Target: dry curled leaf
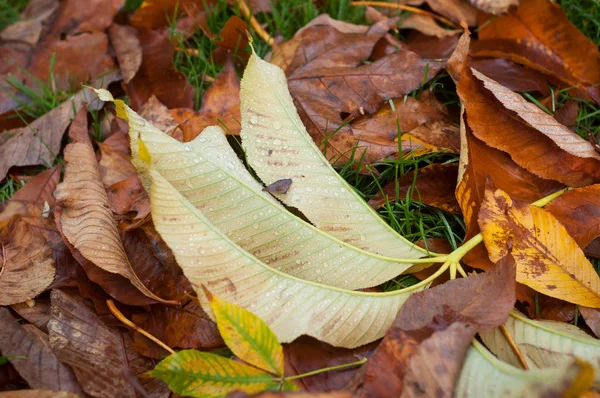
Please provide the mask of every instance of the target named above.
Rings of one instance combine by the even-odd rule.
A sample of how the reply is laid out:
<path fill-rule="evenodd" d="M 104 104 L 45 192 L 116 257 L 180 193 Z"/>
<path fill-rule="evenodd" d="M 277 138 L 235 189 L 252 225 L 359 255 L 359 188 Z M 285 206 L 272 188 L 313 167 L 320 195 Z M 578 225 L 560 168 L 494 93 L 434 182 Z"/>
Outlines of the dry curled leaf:
<path fill-rule="evenodd" d="M 142 51 L 140 43 L 136 36 L 135 29 L 129 26 L 114 24 L 112 24 L 108 31 L 111 42 L 115 50 L 121 72 L 123 76 L 123 83 L 129 83 L 135 75 L 140 67 L 142 62 Z"/>

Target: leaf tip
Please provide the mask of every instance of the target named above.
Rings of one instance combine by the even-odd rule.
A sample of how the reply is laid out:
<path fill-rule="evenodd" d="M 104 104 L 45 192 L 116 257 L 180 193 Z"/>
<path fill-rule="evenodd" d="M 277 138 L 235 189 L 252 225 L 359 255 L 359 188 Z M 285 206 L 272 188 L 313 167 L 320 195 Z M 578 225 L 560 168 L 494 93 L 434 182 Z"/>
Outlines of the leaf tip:
<path fill-rule="evenodd" d="M 138 151 L 138 155 L 141 160 L 148 165 L 151 165 L 152 158 L 150 153 L 147 147 L 141 137 L 141 134 L 138 134 L 138 144 L 139 146 Z"/>

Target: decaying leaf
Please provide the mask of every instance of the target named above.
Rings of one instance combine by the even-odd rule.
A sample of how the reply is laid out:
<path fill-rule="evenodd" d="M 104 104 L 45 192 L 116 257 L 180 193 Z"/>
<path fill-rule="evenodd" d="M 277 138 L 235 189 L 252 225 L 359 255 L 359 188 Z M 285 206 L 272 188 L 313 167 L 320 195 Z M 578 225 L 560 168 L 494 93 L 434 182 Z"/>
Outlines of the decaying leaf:
<path fill-rule="evenodd" d="M 48 325 L 50 340 L 50 345 L 60 361 L 70 366 L 73 370 L 83 390 L 94 397 L 110 397 L 126 395 L 136 396 L 136 387 L 132 384 L 131 379 L 149 370 L 153 367 L 152 361 L 139 356 L 131 347 L 131 339 L 127 331 L 105 325 L 82 298 L 60 290 L 56 289 L 51 292 L 52 312 L 52 319 Z M 150 379 L 139 379 L 139 383 L 151 394 L 160 391 L 165 392 L 165 387 Z"/>
<path fill-rule="evenodd" d="M 490 14 L 499 15 L 507 12 L 512 6 L 519 5 L 520 0 L 470 0 L 471 4 L 477 8 L 485 12 Z"/>
<path fill-rule="evenodd" d="M 148 297 L 158 301 L 165 301 L 155 295 L 147 289 L 134 272 L 125 252 L 117 230 L 117 226 L 112 216 L 107 195 L 101 180 L 99 167 L 92 147 L 87 134 L 87 115 L 84 108 L 73 122 L 70 133 L 73 142 L 66 147 L 64 156 L 66 163 L 64 180 L 56 189 L 55 194 L 58 204 L 63 208 L 60 218 L 62 232 L 72 245 L 87 259 L 105 271 L 120 275 L 130 280 L 132 284 Z"/>
<path fill-rule="evenodd" d="M 291 178 L 294 182 L 286 194 L 274 195 L 287 205 L 297 208 L 319 228 L 337 238 L 367 251 L 392 257 L 420 257 L 420 251 L 390 228 L 353 190 L 330 165 L 305 129 L 297 113 L 287 87 L 285 75 L 281 69 L 262 60 L 253 53 L 241 81 L 242 143 L 250 165 L 266 185 L 285 178 Z"/>
<path fill-rule="evenodd" d="M 532 68 L 557 77 L 569 86 L 578 86 L 596 102 L 600 102 L 600 93 L 597 84 L 600 79 L 600 64 L 597 45 L 593 43 L 571 23 L 559 5 L 548 0 L 521 0 L 520 6 L 507 15 L 492 20 L 479 30 L 479 39 L 472 44 L 472 53 L 477 56 L 505 57 Z"/>
<path fill-rule="evenodd" d="M 423 287 L 418 284 L 401 291 L 377 294 L 344 290 L 298 279 L 268 266 L 246 252 L 230 240 L 212 224 L 189 202 L 155 170 L 149 169 L 152 182 L 150 194 L 155 227 L 172 250 L 179 264 L 197 292 L 201 303 L 209 315 L 213 316 L 203 291 L 199 287 L 204 285 L 221 298 L 252 311 L 267 323 L 281 342 L 289 342 L 304 333 L 336 346 L 355 347 L 375 340 L 383 335 L 401 306 L 411 293 Z"/>
<path fill-rule="evenodd" d="M 115 50 L 123 78 L 123 83 L 129 83 L 141 66 L 142 60 L 142 51 L 140 43 L 136 36 L 135 29 L 129 26 L 120 25 L 115 23 L 108 30 L 111 42 Z"/>
<path fill-rule="evenodd" d="M 521 352 L 529 367 L 535 369 L 542 369 L 563 366 L 571 362 L 576 358 L 588 362 L 594 368 L 593 377 L 595 389 L 600 386 L 600 375 L 598 371 L 600 367 L 600 341 L 594 338 L 575 326 L 560 322 L 530 320 L 519 312 L 513 311 L 507 322 L 504 326 Z M 499 359 L 520 368 L 520 363 L 503 334 L 496 329 L 489 333 L 482 333 L 481 338 L 486 345 Z"/>
<path fill-rule="evenodd" d="M 207 127 L 213 125 L 219 125 L 226 129 L 229 134 L 239 135 L 240 129 L 240 103 L 239 95 L 240 85 L 239 78 L 235 70 L 232 59 L 228 59 L 223 70 L 217 77 L 205 94 L 203 98 L 201 108 L 199 112 L 189 117 L 182 126 L 184 137 L 184 141 L 191 141 L 197 136 Z"/>
<path fill-rule="evenodd" d="M 272 193 L 275 193 L 286 194 L 293 182 L 293 180 L 288 178 L 289 179 L 284 179 L 276 181 L 273 183 L 263 188 L 263 192 L 264 191 Z"/>
<path fill-rule="evenodd" d="M 568 234 L 565 228 L 548 212 L 538 207 L 514 200 L 505 192 L 488 183 L 478 219 L 485 245 L 492 261 L 496 261 L 510 252 L 514 256 L 517 266 L 517 281 L 545 294 L 573 303 L 600 309 L 600 278 L 592 264 L 586 258 L 582 250 Z"/>
<path fill-rule="evenodd" d="M 270 195 L 262 191 L 261 185 L 253 179 L 229 145 L 223 132 L 217 127 L 208 128 L 192 142 L 183 144 L 159 131 L 119 101 L 114 101 L 118 107 L 123 106 L 123 116 L 129 120 L 132 152 L 137 154 L 138 136 L 142 137 L 153 159 L 153 166 L 185 197 L 199 209 L 208 219 L 231 239 L 270 266 L 298 277 L 337 287 L 353 289 L 375 286 L 396 276 L 409 268 L 411 264 L 397 262 L 393 259 L 371 254 L 336 239 L 294 216 L 277 203 Z M 135 156 L 133 161 L 142 171 L 147 167 Z M 100 95 L 103 100 L 114 100 L 108 93 L 101 91 Z M 234 187 L 239 196 L 229 194 Z M 360 226 L 366 229 L 366 222 Z M 374 221 L 380 224 L 379 218 Z"/>
<path fill-rule="evenodd" d="M 47 335 L 32 325 L 20 325 L 16 319 L 11 315 L 9 310 L 5 308 L 0 308 L 0 350 L 3 356 L 7 356 L 19 373 L 28 383 L 31 388 L 70 392 L 78 394 L 82 393 L 73 371 L 66 365 L 61 363 L 50 347 Z"/>
<path fill-rule="evenodd" d="M 490 397 L 541 398 L 552 396 L 581 396 L 586 393 L 591 385 L 594 370 L 589 363 L 577 359 L 568 361 L 556 367 L 526 371 L 506 363 L 498 359 L 475 340 L 473 346 L 469 349 L 459 378 L 454 391 L 454 396 L 468 398 Z"/>
<path fill-rule="evenodd" d="M 45 291 L 55 278 L 55 268 L 52 256 L 52 252 L 43 235 L 37 232 L 26 222 L 20 219 L 11 225 L 9 233 L 9 241 L 3 244 L 1 248 L 2 267 L 0 267 L 0 305 L 7 305 L 16 304 L 34 298 Z"/>
<path fill-rule="evenodd" d="M 379 396 L 411 396 L 420 390 L 427 391 L 426 396 L 435 396 L 437 387 L 446 392 L 453 390 L 453 382 L 467 349 L 478 330 L 489 331 L 505 322 L 515 302 L 514 261 L 509 255 L 500 261 L 486 273 L 459 280 L 450 281 L 442 285 L 412 295 L 402 309 L 373 356 L 368 361 L 359 395 L 364 397 Z M 428 379 L 422 376 L 430 373 Z M 435 385 L 439 381 L 444 385 Z"/>

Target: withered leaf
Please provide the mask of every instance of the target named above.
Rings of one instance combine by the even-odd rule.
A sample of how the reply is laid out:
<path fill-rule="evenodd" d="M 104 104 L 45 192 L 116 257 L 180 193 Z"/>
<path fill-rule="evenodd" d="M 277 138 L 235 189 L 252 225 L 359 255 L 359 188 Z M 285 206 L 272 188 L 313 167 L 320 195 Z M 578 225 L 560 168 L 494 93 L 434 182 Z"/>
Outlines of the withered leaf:
<path fill-rule="evenodd" d="M 427 290 L 413 294 L 403 307 L 375 353 L 369 360 L 367 364 L 360 396 L 399 396 L 403 393 L 409 394 L 417 386 L 406 383 L 405 379 L 416 382 L 414 372 L 426 366 L 421 355 L 429 350 L 435 356 L 447 354 L 446 359 L 460 364 L 473 337 L 478 330 L 489 331 L 505 322 L 515 303 L 515 264 L 511 256 L 506 256 L 486 273 L 458 280 L 454 280 Z M 458 372 L 457 367 L 441 361 L 441 368 Z M 453 345 L 457 350 L 443 349 L 443 341 L 454 341 Z M 430 379 L 439 378 L 444 374 L 440 369 L 440 373 Z M 425 378 L 419 381 L 425 384 Z"/>
<path fill-rule="evenodd" d="M 493 19 L 479 30 L 479 39 L 472 44 L 472 54 L 476 56 L 489 56 L 509 59 L 558 78 L 569 86 L 581 87 L 584 92 L 597 102 L 600 102 L 600 93 L 597 84 L 600 79 L 600 65 L 598 47 L 571 23 L 559 5 L 548 0 L 522 0 L 520 6 L 508 15 Z"/>
<path fill-rule="evenodd" d="M 135 176 L 138 174 L 136 169 L 131 162 L 131 156 L 122 152 L 122 151 L 102 143 L 97 143 L 101 153 L 101 158 L 99 164 L 102 181 L 105 187 L 108 187 L 119 182 Z"/>
<path fill-rule="evenodd" d="M 66 163 L 64 180 L 56 189 L 55 196 L 62 209 L 60 216 L 60 221 L 62 232 L 71 244 L 87 259 L 105 271 L 120 275 L 130 280 L 133 285 L 148 297 L 158 301 L 165 301 L 148 290 L 135 273 L 128 259 L 118 233 L 116 224 L 112 216 L 107 194 L 103 186 L 100 175 L 100 170 L 87 134 L 87 115 L 85 109 L 79 112 L 71 127 L 70 136 L 74 141 L 65 148 L 64 156 Z"/>
<path fill-rule="evenodd" d="M 472 5 L 465 1 L 457 0 L 425 0 L 432 10 L 446 17 L 456 23 L 464 22 L 473 27 L 476 23 L 476 18 L 477 10 Z"/>
<path fill-rule="evenodd" d="M 540 130 L 541 126 L 533 126 L 521 118 L 514 116 L 513 112 L 505 108 L 502 104 L 489 90 L 485 88 L 483 83 L 473 75 L 470 68 L 464 67 L 458 86 L 458 93 L 466 109 L 467 121 L 475 136 L 490 146 L 508 153 L 515 162 L 529 171 L 543 178 L 556 180 L 568 185 L 577 186 L 587 185 L 600 179 L 600 159 L 597 154 L 592 155 L 588 148 L 592 148 L 589 143 L 580 138 L 573 138 L 574 133 L 565 128 L 560 134 L 556 131 L 552 131 L 553 139 L 546 135 Z M 567 132 L 572 135 L 562 145 L 569 145 L 568 142 L 573 142 L 573 149 L 568 151 L 561 148 L 553 138 L 560 139 L 567 136 Z"/>
<path fill-rule="evenodd" d="M 596 336 L 596 337 L 600 337 L 600 310 L 593 308 L 586 307 L 582 306 L 579 306 L 579 310 L 584 319 L 585 319 L 586 323 Z"/>
<path fill-rule="evenodd" d="M 460 213 L 460 208 L 454 194 L 458 169 L 458 164 L 432 164 L 418 170 L 417 173 L 411 172 L 400 178 L 396 181 L 393 181 L 382 188 L 383 192 L 377 193 L 374 197 L 369 200 L 369 204 L 377 209 L 384 205 L 386 201 L 403 200 L 409 192 L 412 199 L 441 209 L 453 213 Z"/>
<path fill-rule="evenodd" d="M 541 72 L 525 67 L 507 59 L 501 58 L 476 58 L 471 61 L 471 66 L 486 76 L 492 79 L 507 88 L 513 91 L 537 91 L 543 94 L 549 94 L 547 79 Z"/>
<path fill-rule="evenodd" d="M 156 29 L 168 26 L 169 22 L 167 18 L 174 17 L 178 17 L 184 13 L 192 14 L 196 12 L 198 5 L 203 3 L 199 3 L 195 0 L 144 0 L 140 7 L 137 9 L 131 19 L 131 23 L 134 27 L 139 28 Z M 207 3 L 212 3 L 212 0 Z"/>
<path fill-rule="evenodd" d="M 507 193 L 488 182 L 478 219 L 485 245 L 493 262 L 511 252 L 517 265 L 517 281 L 549 296 L 558 298 L 573 303 L 600 309 L 600 279 L 593 266 L 586 258 L 582 250 L 568 234 L 565 228 L 548 212 L 538 207 L 514 200 Z"/>
<path fill-rule="evenodd" d="M 130 26 L 116 24 L 112 24 L 108 30 L 108 33 L 112 44 L 115 50 L 121 72 L 123 76 L 123 82 L 128 84 L 140 68 L 142 61 L 142 50 L 134 28 Z"/>
<path fill-rule="evenodd" d="M 30 389 L 28 390 L 18 390 L 6 391 L 2 392 L 2 397 L 5 398 L 77 398 L 81 395 L 65 391 L 42 390 L 34 389 Z"/>
<path fill-rule="evenodd" d="M 11 225 L 9 233 L 9 240 L 1 249 L 3 261 L 3 265 L 0 269 L 0 305 L 9 305 L 19 303 L 33 298 L 45 291 L 54 279 L 55 271 L 51 250 L 43 236 L 35 231 L 23 220 L 19 220 Z"/>
<path fill-rule="evenodd" d="M 136 380 L 137 376 L 153 368 L 153 362 L 140 356 L 131 347 L 131 338 L 125 330 L 107 326 L 99 318 L 88 305 L 84 299 L 55 288 L 51 295 L 52 309 L 52 319 L 48 325 L 50 340 L 50 346 L 62 362 L 72 367 L 83 389 L 86 393 L 96 397 L 136 396 L 136 389 L 130 380 Z M 157 386 L 162 387 L 164 395 L 166 388 L 161 386 L 153 379 L 138 379 L 148 392 L 156 392 Z"/>
<path fill-rule="evenodd" d="M 48 333 L 47 324 L 50 319 L 50 301 L 47 299 L 35 299 L 33 307 L 25 303 L 19 303 L 10 306 L 21 317 L 45 333 Z"/>
<path fill-rule="evenodd" d="M 9 359 L 18 372 L 29 384 L 31 388 L 73 392 L 79 394 L 83 393 L 72 371 L 67 365 L 61 363 L 50 347 L 47 335 L 32 325 L 20 325 L 7 308 L 0 308 L 0 351 L 4 356 L 15 357 Z"/>
<path fill-rule="evenodd" d="M 213 125 L 218 125 L 223 127 L 229 134 L 239 135 L 241 127 L 240 123 L 241 119 L 240 108 L 240 81 L 233 64 L 233 61 L 229 58 L 221 72 L 204 95 L 200 111 L 192 115 L 184 122 L 182 126 L 184 141 L 191 141 L 203 131 L 207 127 Z"/>
<path fill-rule="evenodd" d="M 499 15 L 507 12 L 512 6 L 519 5 L 520 0 L 470 0 L 470 3 L 477 8 L 485 12 L 490 14 Z"/>

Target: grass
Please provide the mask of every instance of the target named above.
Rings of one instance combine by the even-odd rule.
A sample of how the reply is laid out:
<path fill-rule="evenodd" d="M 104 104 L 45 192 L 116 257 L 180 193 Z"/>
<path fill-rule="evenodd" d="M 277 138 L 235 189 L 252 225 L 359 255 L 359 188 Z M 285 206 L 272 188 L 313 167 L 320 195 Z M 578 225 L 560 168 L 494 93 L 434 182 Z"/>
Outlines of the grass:
<path fill-rule="evenodd" d="M 13 177 L 8 177 L 4 183 L 0 187 L 0 202 L 6 201 L 12 197 L 24 184 L 17 182 Z"/>
<path fill-rule="evenodd" d="M 2 0 L 0 3 L 0 30 L 4 29 L 8 25 L 17 21 L 18 21 L 20 12 L 27 6 L 29 0 Z"/>

